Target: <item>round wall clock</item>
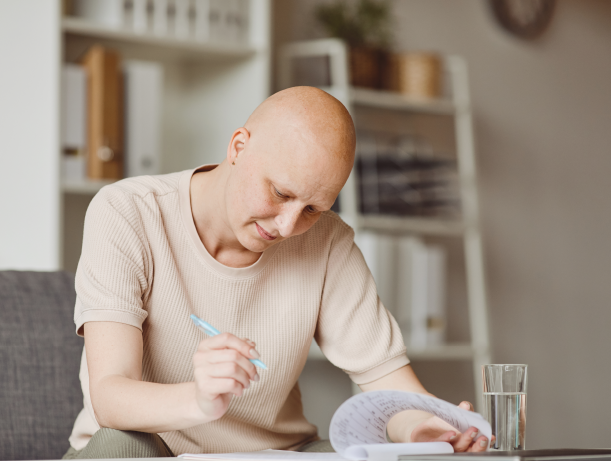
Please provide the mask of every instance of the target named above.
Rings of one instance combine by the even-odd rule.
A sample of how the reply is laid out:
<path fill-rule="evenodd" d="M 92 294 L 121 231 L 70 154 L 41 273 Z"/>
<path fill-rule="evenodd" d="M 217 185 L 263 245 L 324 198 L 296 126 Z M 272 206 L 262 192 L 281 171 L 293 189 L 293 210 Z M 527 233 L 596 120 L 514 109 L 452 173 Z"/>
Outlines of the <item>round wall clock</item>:
<path fill-rule="evenodd" d="M 505 30 L 518 37 L 525 39 L 530 39 L 539 36 L 547 27 L 551 21 L 555 5 L 555 0 L 489 0 L 492 11 L 496 19 Z"/>

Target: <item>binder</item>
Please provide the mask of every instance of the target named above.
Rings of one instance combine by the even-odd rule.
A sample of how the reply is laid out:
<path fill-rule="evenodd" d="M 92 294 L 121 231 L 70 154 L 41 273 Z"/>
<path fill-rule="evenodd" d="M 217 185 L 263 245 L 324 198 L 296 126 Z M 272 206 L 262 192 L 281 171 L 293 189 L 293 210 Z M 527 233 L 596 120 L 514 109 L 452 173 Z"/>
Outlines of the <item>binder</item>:
<path fill-rule="evenodd" d="M 195 0 L 195 20 L 194 35 L 197 40 L 206 42 L 210 40 L 210 0 Z"/>
<path fill-rule="evenodd" d="M 134 32 L 139 33 L 144 33 L 147 31 L 148 23 L 148 9 L 147 0 L 132 0 L 133 10 L 132 22 L 131 26 Z"/>
<path fill-rule="evenodd" d="M 360 231 L 355 239 L 357 244 L 360 249 L 376 283 L 378 294 L 385 307 L 396 317 L 398 313 L 397 310 L 397 281 L 396 266 L 397 262 L 396 239 L 394 236 L 368 231 Z"/>
<path fill-rule="evenodd" d="M 185 39 L 189 38 L 190 34 L 190 4 L 189 0 L 175 0 L 174 32 L 175 36 L 181 39 Z"/>
<path fill-rule="evenodd" d="M 152 22 L 153 26 L 153 32 L 157 35 L 163 36 L 168 33 L 168 0 L 153 0 L 153 17 Z"/>
<path fill-rule="evenodd" d="M 210 0 L 209 7 L 209 33 L 210 41 L 217 43 L 222 43 L 227 41 L 226 26 L 226 12 L 227 6 L 223 0 Z"/>
<path fill-rule="evenodd" d="M 124 0 L 76 0 L 74 6 L 74 11 L 76 16 L 81 17 L 95 23 L 104 25 L 113 28 L 120 28 L 124 26 L 125 17 Z"/>
<path fill-rule="evenodd" d="M 425 349 L 427 345 L 428 293 L 428 253 L 425 244 L 417 238 L 411 238 L 407 243 L 410 252 L 411 280 L 410 313 L 410 326 L 409 343 L 412 349 L 419 350 Z"/>
<path fill-rule="evenodd" d="M 63 152 L 62 159 L 62 175 L 64 180 L 83 181 L 86 176 L 86 161 L 87 109 L 87 88 L 86 73 L 82 66 L 74 64 L 64 64 L 62 71 L 62 80 L 61 129 L 62 135 L 61 140 Z"/>
<path fill-rule="evenodd" d="M 87 134 L 87 170 L 89 179 L 121 179 L 123 175 L 123 112 L 121 62 L 119 54 L 101 46 L 97 45 L 90 48 L 80 62 L 86 70 L 88 83 L 87 98 L 88 111 Z"/>
<path fill-rule="evenodd" d="M 163 67 L 156 63 L 143 61 L 129 60 L 124 62 L 125 114 L 126 127 L 125 136 L 125 176 L 153 175 L 160 173 L 160 144 L 161 121 L 163 86 Z"/>
<path fill-rule="evenodd" d="M 87 82 L 85 69 L 81 66 L 76 64 L 64 64 L 62 71 L 62 138 L 62 145 L 64 152 L 68 152 L 75 154 L 82 153 L 86 145 Z"/>
<path fill-rule="evenodd" d="M 427 245 L 427 334 L 426 345 L 429 347 L 440 346 L 445 343 L 446 319 L 446 254 L 444 249 L 438 245 Z"/>

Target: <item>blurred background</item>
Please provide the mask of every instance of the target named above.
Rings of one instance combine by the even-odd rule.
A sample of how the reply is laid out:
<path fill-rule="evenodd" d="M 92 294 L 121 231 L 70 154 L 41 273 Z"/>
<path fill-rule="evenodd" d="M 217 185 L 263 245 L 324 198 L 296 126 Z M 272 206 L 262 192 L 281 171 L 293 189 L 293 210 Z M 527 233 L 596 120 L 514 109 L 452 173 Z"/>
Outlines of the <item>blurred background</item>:
<path fill-rule="evenodd" d="M 84 215 L 91 198 L 104 185 L 128 176 L 168 173 L 223 160 L 229 138 L 261 101 L 276 91 L 295 85 L 317 85 L 339 98 L 350 110 L 358 130 L 357 159 L 353 173 L 334 207 L 357 231 L 357 240 L 374 275 L 381 298 L 400 323 L 414 369 L 429 392 L 454 403 L 468 399 L 482 411 L 480 366 L 484 363 L 523 363 L 529 365 L 527 448 L 609 446 L 606 429 L 611 403 L 609 396 L 611 337 L 611 247 L 609 243 L 611 180 L 611 2 L 606 0 L 97 0 L 0 0 L 0 217 L 0 269 L 75 271 L 80 253 Z M 306 415 L 326 438 L 332 412 L 355 391 L 346 375 L 328 362 L 314 343 L 300 383 Z"/>

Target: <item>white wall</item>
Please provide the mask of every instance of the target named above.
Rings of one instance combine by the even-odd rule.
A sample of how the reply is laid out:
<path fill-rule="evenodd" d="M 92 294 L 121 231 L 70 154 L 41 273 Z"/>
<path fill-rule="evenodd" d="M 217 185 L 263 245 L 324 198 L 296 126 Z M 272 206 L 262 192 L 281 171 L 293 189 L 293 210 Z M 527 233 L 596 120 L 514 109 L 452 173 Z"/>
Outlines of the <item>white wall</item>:
<path fill-rule="evenodd" d="M 486 261 L 488 272 L 492 347 L 496 363 L 528 363 L 530 367 L 527 434 L 527 447 L 609 447 L 608 416 L 611 411 L 611 400 L 607 397 L 611 374 L 608 357 L 611 350 L 611 245 L 608 237 L 611 221 L 611 2 L 603 0 L 558 0 L 555 17 L 547 33 L 534 42 L 523 42 L 506 34 L 496 26 L 483 0 L 398 0 L 394 2 L 398 49 L 433 50 L 464 55 L 470 66 L 472 98 L 475 111 Z M 315 2 L 277 1 L 275 6 L 276 44 L 289 40 L 313 38 L 321 35 L 310 15 Z M 462 370 L 455 369 L 456 380 L 439 381 L 439 366 L 416 364 L 416 370 L 432 390 L 440 395 L 456 395 L 455 386 L 465 381 Z"/>
<path fill-rule="evenodd" d="M 51 270 L 59 268 L 59 180 L 58 164 L 59 146 L 59 4 L 58 0 L 1 0 L 0 5 L 0 115 L 0 269 L 26 269 Z"/>

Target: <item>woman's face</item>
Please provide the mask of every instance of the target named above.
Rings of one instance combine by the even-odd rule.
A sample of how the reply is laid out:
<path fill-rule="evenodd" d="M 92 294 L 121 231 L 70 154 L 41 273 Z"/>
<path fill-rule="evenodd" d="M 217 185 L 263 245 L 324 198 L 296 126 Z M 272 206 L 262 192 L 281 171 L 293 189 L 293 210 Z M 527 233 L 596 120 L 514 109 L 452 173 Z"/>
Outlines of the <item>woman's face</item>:
<path fill-rule="evenodd" d="M 231 174 L 226 192 L 227 211 L 229 224 L 241 245 L 250 251 L 261 252 L 275 244 L 290 237 L 304 233 L 316 223 L 322 212 L 330 209 L 347 179 L 352 167 L 352 159 L 333 151 L 333 144 L 326 144 L 302 131 L 295 129 L 289 133 L 285 132 L 282 136 L 250 136 L 247 131 L 242 134 L 244 141 L 235 161 L 235 165 L 231 165 Z"/>

